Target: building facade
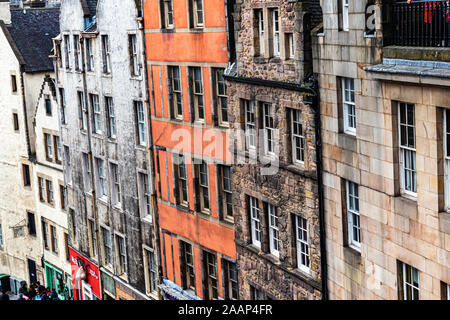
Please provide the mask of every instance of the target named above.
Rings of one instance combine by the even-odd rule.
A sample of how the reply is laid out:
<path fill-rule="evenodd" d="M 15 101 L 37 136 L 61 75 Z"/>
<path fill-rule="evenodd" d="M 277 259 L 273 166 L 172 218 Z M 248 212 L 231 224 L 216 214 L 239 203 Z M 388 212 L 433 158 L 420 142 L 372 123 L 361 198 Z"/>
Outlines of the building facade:
<path fill-rule="evenodd" d="M 66 0 L 61 2 L 61 33 L 55 40 L 55 65 L 57 81 L 57 92 L 61 116 L 61 130 L 65 184 L 67 188 L 69 236 L 74 292 L 75 299 L 157 299 L 157 259 L 154 233 L 153 196 L 153 170 L 148 109 L 147 79 L 145 65 L 141 7 L 139 1 L 103 0 Z"/>
<path fill-rule="evenodd" d="M 321 247 L 320 230 L 318 168 L 316 162 L 316 113 L 311 98 L 314 94 L 313 83 L 306 83 L 312 72 L 311 42 L 309 36 L 311 24 L 320 19 L 320 11 L 315 3 L 295 1 L 248 1 L 236 2 L 234 7 L 236 55 L 235 64 L 227 70 L 230 125 L 233 131 L 232 145 L 235 157 L 233 180 L 233 205 L 235 220 L 240 295 L 241 299 L 320 299 L 322 295 Z"/>
<path fill-rule="evenodd" d="M 236 256 L 234 240 L 234 213 L 231 200 L 231 165 L 227 134 L 229 123 L 227 104 L 227 93 L 223 73 L 227 66 L 229 46 L 227 42 L 227 32 L 229 12 L 229 1 L 217 0 L 205 0 L 186 1 L 182 0 L 164 1 L 151 0 L 144 3 L 144 11 L 147 48 L 147 62 L 151 103 L 149 111 L 151 115 L 156 174 L 155 184 L 156 188 L 162 275 L 161 293 L 164 299 L 238 299 Z"/>
<path fill-rule="evenodd" d="M 35 195 L 37 184 L 35 179 L 37 143 L 33 124 L 35 117 L 35 111 L 44 79 L 54 71 L 49 57 L 52 46 L 52 37 L 57 35 L 59 27 L 58 9 L 23 10 L 10 10 L 9 1 L 0 1 L 0 8 L 0 48 L 1 86 L 0 92 L 1 120 L 0 130 L 3 136 L 0 149 L 0 175 L 5 183 L 0 191 L 0 256 L 1 287 L 17 294 L 21 282 L 25 280 L 28 284 L 38 281 L 45 284 L 41 245 L 41 234 L 38 228 L 38 208 L 35 201 Z"/>
<path fill-rule="evenodd" d="M 326 1 L 321 1 L 324 18 L 323 28 L 314 35 L 314 68 L 319 77 L 321 104 L 325 203 L 329 299 L 447 299 L 450 280 L 449 228 L 448 199 L 449 194 L 447 157 L 448 137 L 447 119 L 450 100 L 449 30 L 448 1 L 419 1 L 410 3 L 393 1 Z M 411 11 L 409 18 L 403 14 Z"/>

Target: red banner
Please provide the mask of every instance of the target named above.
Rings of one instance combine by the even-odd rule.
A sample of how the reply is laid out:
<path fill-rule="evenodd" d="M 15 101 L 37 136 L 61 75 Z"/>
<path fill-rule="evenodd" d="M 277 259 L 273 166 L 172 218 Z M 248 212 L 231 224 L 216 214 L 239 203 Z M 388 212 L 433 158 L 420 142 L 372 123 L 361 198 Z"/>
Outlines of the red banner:
<path fill-rule="evenodd" d="M 100 286 L 100 281 L 99 270 L 98 266 L 91 261 L 87 258 L 83 256 L 75 250 L 69 246 L 71 268 L 72 278 L 72 282 L 74 293 L 74 300 L 92 300 L 96 298 L 101 299 Z"/>

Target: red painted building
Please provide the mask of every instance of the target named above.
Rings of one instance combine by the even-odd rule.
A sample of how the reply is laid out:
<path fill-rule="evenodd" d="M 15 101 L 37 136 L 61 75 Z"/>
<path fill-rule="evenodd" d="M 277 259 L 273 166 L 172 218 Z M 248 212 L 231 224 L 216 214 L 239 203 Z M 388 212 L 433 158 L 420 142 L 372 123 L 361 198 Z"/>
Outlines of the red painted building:
<path fill-rule="evenodd" d="M 231 157 L 228 147 L 227 129 L 229 129 L 227 107 L 227 90 L 222 74 L 228 63 L 227 27 L 226 2 L 222 0 L 179 0 L 167 1 L 149 0 L 144 3 L 144 14 L 148 72 L 151 97 L 150 111 L 152 124 L 152 139 L 154 151 L 156 172 L 157 213 L 160 231 L 161 259 L 163 282 L 160 286 L 162 296 L 167 299 L 228 299 L 237 298 L 238 292 L 237 284 L 236 255 L 231 197 Z"/>

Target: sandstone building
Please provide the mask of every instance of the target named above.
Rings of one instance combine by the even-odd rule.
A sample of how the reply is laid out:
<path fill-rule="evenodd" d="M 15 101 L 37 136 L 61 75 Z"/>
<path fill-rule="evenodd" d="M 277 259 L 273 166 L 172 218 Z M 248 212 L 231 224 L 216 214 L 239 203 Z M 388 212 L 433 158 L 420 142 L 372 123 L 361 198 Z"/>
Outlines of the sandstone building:
<path fill-rule="evenodd" d="M 65 184 L 67 191 L 70 256 L 73 270 L 74 297 L 79 300 L 100 299 L 157 299 L 158 262 L 154 239 L 153 190 L 153 169 L 148 108 L 147 78 L 145 64 L 142 13 L 139 1 L 105 0 L 62 0 L 61 5 L 61 33 L 55 40 L 55 62 L 58 101 L 61 111 L 61 132 L 64 164 Z"/>
<path fill-rule="evenodd" d="M 41 171 L 42 136 L 40 132 L 42 126 L 48 126 L 41 121 L 46 116 L 36 112 L 44 109 L 37 106 L 41 103 L 44 84 L 53 74 L 53 65 L 50 57 L 52 46 L 51 38 L 59 34 L 59 10 L 46 8 L 21 10 L 10 9 L 9 1 L 0 1 L 0 84 L 0 111 L 0 130 L 2 134 L 0 145 L 0 176 L 3 182 L 0 192 L 0 273 L 2 287 L 16 294 L 21 280 L 29 283 L 38 281 L 42 284 L 51 286 L 48 275 L 44 275 L 47 254 L 42 247 L 40 216 L 44 215 L 53 224 L 55 220 L 61 222 L 54 234 L 58 236 L 59 252 L 64 253 L 63 233 L 65 220 L 60 211 L 56 213 L 49 207 L 42 207 L 36 200 L 38 189 L 37 175 L 46 172 L 47 182 L 46 196 L 53 201 L 56 197 L 56 185 L 61 169 Z M 62 294 L 70 270 L 64 257 L 61 261 L 55 256 L 53 262 L 57 267 L 61 278 L 60 287 Z M 55 125 L 53 137 L 57 137 L 58 125 L 58 114 L 52 114 L 57 117 L 45 119 Z M 51 93 L 46 89 L 45 94 Z"/>
<path fill-rule="evenodd" d="M 233 206 L 235 223 L 240 295 L 241 299 L 321 299 L 323 279 L 321 260 L 321 220 L 319 208 L 320 180 L 320 169 L 317 165 L 317 116 L 313 82 L 308 83 L 312 70 L 311 42 L 309 37 L 311 25 L 320 19 L 320 8 L 317 3 L 302 1 L 262 1 L 246 0 L 237 2 L 234 6 L 234 34 L 229 35 L 235 39 L 236 57 L 233 66 L 227 69 L 230 126 L 234 130 L 231 143 L 236 157 L 233 176 Z"/>
<path fill-rule="evenodd" d="M 447 1 L 419 1 L 410 3 L 394 1 L 334 1 L 322 0 L 323 26 L 317 29 L 314 36 L 314 70 L 318 73 L 321 101 L 323 155 L 329 299 L 447 299 L 450 280 L 450 235 L 448 165 L 448 120 L 450 104 L 449 22 Z M 412 14 L 407 19 L 406 10 Z"/>

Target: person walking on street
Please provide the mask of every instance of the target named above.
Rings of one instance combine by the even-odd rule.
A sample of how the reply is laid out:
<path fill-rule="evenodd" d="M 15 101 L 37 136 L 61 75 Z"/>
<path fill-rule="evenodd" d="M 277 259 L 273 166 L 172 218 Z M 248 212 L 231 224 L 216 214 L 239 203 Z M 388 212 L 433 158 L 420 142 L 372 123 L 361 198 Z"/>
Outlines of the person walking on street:
<path fill-rule="evenodd" d="M 7 290 L 2 288 L 1 292 L 3 293 L 0 296 L 0 301 L 5 301 L 10 300 L 9 296 L 6 292 L 6 291 Z"/>

